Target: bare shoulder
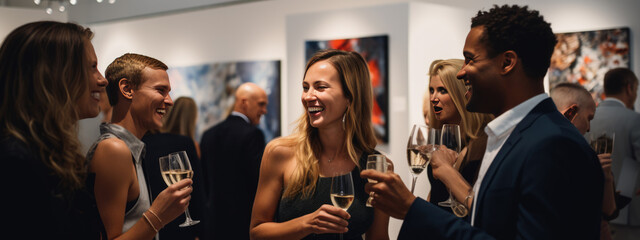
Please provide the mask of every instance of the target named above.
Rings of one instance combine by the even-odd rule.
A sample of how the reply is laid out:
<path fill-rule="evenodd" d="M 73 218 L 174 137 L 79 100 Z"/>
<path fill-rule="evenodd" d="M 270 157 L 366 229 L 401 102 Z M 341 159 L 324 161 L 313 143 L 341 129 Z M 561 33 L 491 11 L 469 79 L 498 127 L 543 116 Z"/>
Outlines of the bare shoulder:
<path fill-rule="evenodd" d="M 133 166 L 131 152 L 129 148 L 123 140 L 116 138 L 108 138 L 98 143 L 95 150 L 91 163 L 93 171 L 107 171 L 112 170 L 120 172 L 124 169 L 127 169 Z"/>
<path fill-rule="evenodd" d="M 292 158 L 295 154 L 295 153 L 291 139 L 281 138 L 276 138 L 268 143 L 265 149 L 265 156 L 271 161 L 282 162 Z"/>

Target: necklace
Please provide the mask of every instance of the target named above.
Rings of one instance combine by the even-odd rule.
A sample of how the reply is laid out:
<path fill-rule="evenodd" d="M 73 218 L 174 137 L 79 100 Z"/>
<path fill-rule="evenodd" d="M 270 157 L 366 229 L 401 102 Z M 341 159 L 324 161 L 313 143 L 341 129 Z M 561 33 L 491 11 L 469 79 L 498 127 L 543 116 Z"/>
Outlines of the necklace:
<path fill-rule="evenodd" d="M 333 157 L 329 158 L 329 161 L 328 162 L 330 163 L 336 158 L 338 154 L 342 149 L 344 145 L 345 144 L 341 145 L 340 149 L 337 150 Z"/>

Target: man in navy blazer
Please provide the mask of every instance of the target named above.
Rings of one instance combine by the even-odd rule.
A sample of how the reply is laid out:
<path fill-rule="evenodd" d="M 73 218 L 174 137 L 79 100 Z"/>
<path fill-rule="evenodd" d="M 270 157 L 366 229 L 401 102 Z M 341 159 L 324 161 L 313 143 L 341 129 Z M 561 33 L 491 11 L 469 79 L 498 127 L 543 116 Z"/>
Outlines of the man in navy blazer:
<path fill-rule="evenodd" d="M 486 150 L 475 185 L 469 197 L 473 199 L 470 221 L 459 218 L 440 209 L 436 206 L 412 195 L 396 173 L 385 174 L 371 170 L 364 170 L 360 176 L 377 180 L 377 184 L 368 184 L 365 190 L 374 192 L 373 206 L 397 218 L 404 220 L 398 239 L 598 239 L 601 215 L 603 183 L 603 174 L 596 155 L 574 126 L 558 112 L 553 102 L 544 91 L 543 80 L 550 63 L 550 59 L 556 40 L 550 26 L 537 11 L 529 10 L 526 6 L 495 6 L 488 11 L 480 11 L 472 20 L 471 29 L 466 39 L 463 51 L 466 63 L 457 75 L 470 87 L 471 97 L 467 106 L 468 111 L 490 113 L 498 116 L 484 128 L 489 137 Z"/>
<path fill-rule="evenodd" d="M 249 239 L 249 227 L 253 203 L 257 187 L 260 164 L 265 145 L 265 136 L 257 126 L 260 121 L 261 116 L 267 113 L 268 98 L 265 91 L 254 83 L 244 83 L 238 87 L 235 93 L 235 102 L 233 112 L 222 122 L 205 131 L 201 141 L 202 163 L 208 198 L 207 207 L 207 214 L 209 226 L 205 226 L 207 239 L 228 239 L 230 235 L 234 239 Z"/>

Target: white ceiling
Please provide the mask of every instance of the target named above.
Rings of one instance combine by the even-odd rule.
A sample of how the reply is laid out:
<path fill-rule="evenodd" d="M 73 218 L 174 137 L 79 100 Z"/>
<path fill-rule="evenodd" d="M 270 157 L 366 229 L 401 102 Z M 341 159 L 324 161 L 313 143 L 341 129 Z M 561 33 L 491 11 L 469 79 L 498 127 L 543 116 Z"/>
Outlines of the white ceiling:
<path fill-rule="evenodd" d="M 41 8 L 44 12 L 46 7 L 50 4 L 54 10 L 53 14 L 62 14 L 56 10 L 61 2 L 65 2 L 69 21 L 84 24 L 96 23 L 126 19 L 144 17 L 181 11 L 187 11 L 196 9 L 217 7 L 250 2 L 254 2 L 259 0 L 116 0 L 114 4 L 108 4 L 109 0 L 103 0 L 101 4 L 94 0 L 77 0 L 76 6 L 68 6 L 68 0 L 41 0 L 40 5 L 36 5 L 33 0 L 0 0 L 0 6 L 8 7 L 27 8 Z"/>

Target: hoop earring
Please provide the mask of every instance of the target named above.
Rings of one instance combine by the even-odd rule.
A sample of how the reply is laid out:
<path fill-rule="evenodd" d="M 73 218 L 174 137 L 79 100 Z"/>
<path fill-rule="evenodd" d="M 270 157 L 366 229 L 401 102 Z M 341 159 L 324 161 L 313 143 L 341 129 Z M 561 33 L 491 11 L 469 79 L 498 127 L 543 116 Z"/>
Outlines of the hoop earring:
<path fill-rule="evenodd" d="M 342 127 L 344 131 L 346 129 L 346 125 L 345 127 L 346 123 L 345 124 L 346 120 L 346 116 L 349 109 L 349 107 L 347 107 L 347 109 L 343 115 L 342 122 Z"/>

